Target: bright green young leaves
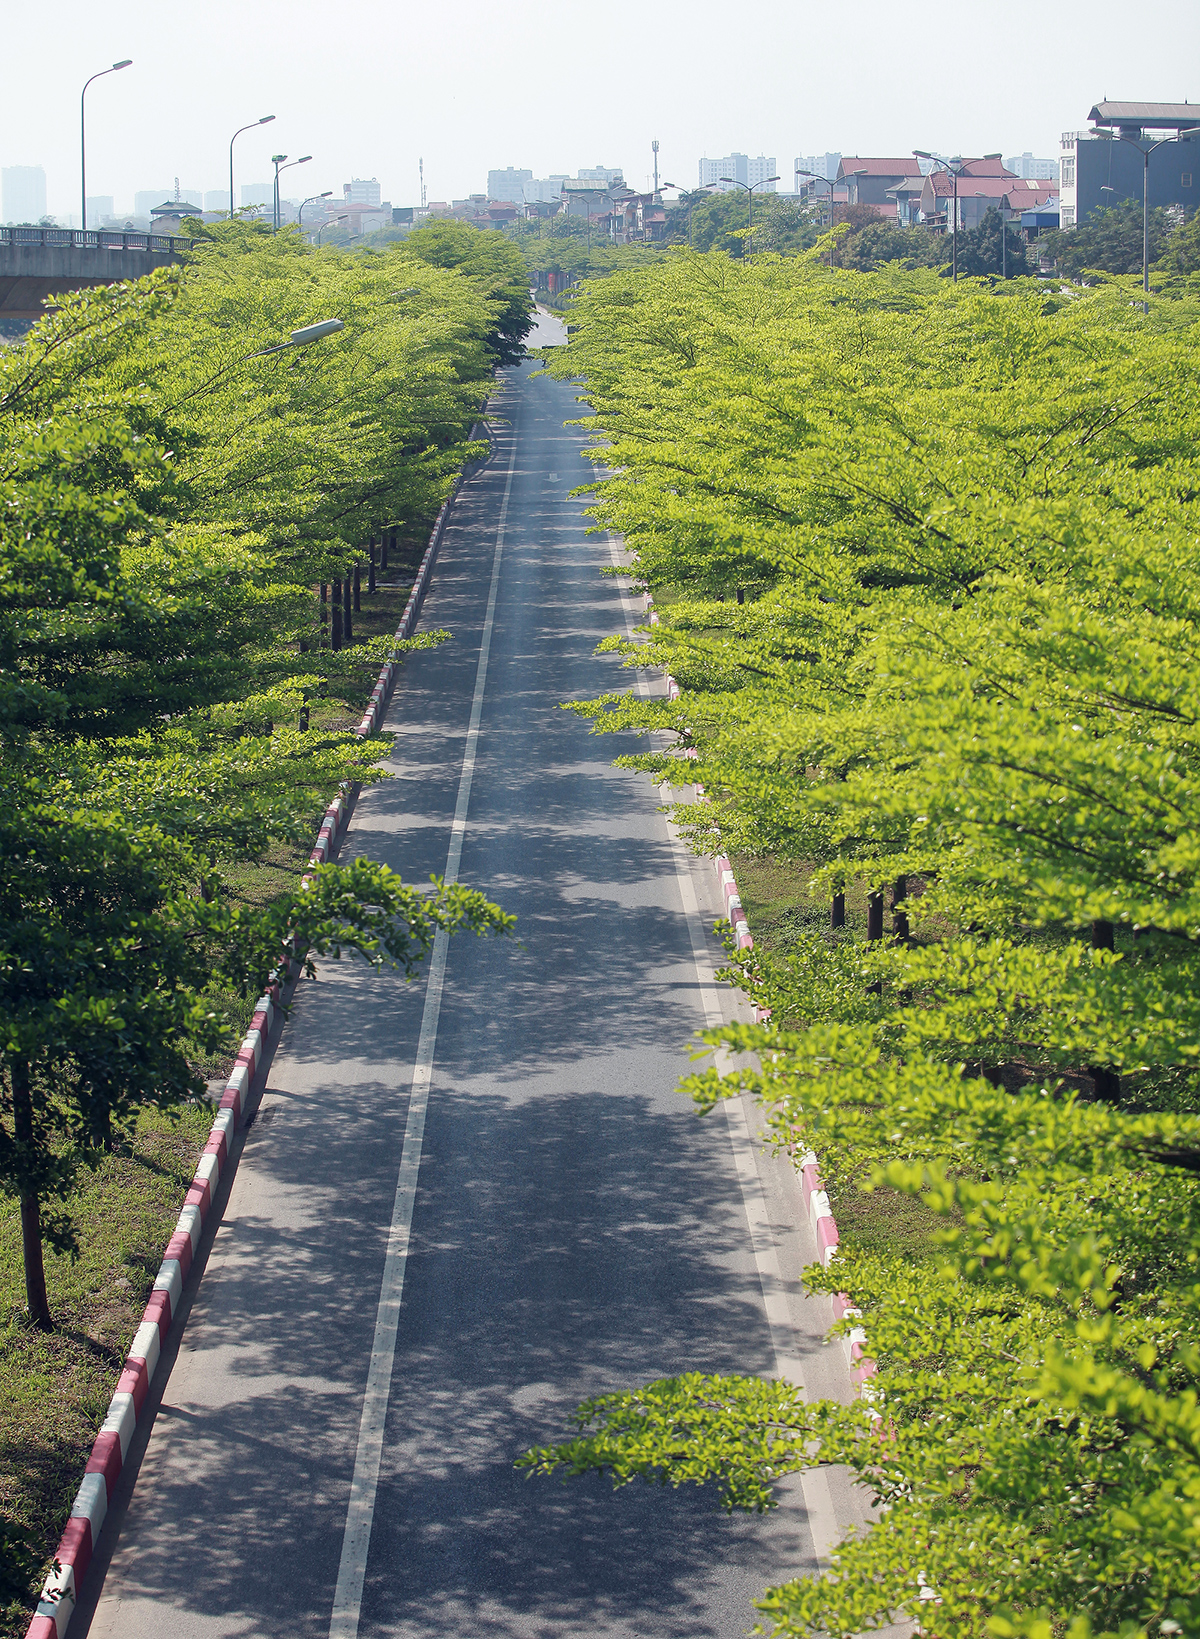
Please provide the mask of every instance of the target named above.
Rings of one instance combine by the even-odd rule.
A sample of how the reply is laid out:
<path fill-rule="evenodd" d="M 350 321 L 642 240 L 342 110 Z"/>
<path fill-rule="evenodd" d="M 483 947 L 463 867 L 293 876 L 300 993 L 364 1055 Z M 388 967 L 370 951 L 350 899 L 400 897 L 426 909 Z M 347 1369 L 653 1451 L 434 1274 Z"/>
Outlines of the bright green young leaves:
<path fill-rule="evenodd" d="M 630 667 L 668 668 L 681 687 L 676 701 L 619 694 L 579 707 L 601 732 L 630 728 L 664 736 L 632 765 L 705 788 L 708 802 L 675 809 L 696 848 L 771 853 L 803 863 L 818 905 L 856 886 L 894 902 L 884 940 L 811 929 L 775 953 L 739 952 L 730 970 L 773 1020 L 707 1038 L 746 1056 L 734 1075 L 699 1074 L 687 1084 L 702 1108 L 739 1089 L 760 1099 L 774 1136 L 796 1154 L 815 1149 L 836 1211 L 860 1189 L 917 1198 L 941 1225 L 921 1258 L 846 1236 L 831 1269 L 807 1271 L 810 1288 L 850 1294 L 879 1367 L 865 1407 L 807 1406 L 764 1431 L 761 1384 L 683 1378 L 585 1409 L 579 1439 L 530 1457 L 534 1466 L 719 1482 L 734 1505 L 758 1506 L 778 1473 L 813 1459 L 847 1462 L 889 1506 L 868 1534 L 840 1549 L 831 1576 L 772 1589 L 761 1606 L 781 1632 L 855 1634 L 904 1612 L 928 1634 L 1173 1634 L 1200 1625 L 1200 1095 L 1197 594 L 1200 311 L 1182 296 L 1142 314 L 1118 288 L 1068 299 L 1019 280 L 996 292 L 890 268 L 867 276 L 767 257 L 749 266 L 682 254 L 651 274 L 614 274 L 579 299 L 572 343 L 550 368 L 577 380 L 595 413 L 598 521 L 622 534 L 661 617 L 634 642 L 611 641 Z"/>

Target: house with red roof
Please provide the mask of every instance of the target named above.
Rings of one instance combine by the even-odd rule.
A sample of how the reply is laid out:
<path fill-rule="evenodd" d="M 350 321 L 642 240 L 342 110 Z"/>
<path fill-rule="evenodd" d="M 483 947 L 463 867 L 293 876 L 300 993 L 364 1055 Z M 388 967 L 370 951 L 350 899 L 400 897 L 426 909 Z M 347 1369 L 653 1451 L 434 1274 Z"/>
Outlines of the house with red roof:
<path fill-rule="evenodd" d="M 845 155 L 840 162 L 835 181 L 847 188 L 847 202 L 852 205 L 869 205 L 875 207 L 881 217 L 895 219 L 897 215 L 897 200 L 889 192 L 912 178 L 920 179 L 921 171 L 917 159 L 911 155 L 907 158 L 899 157 L 875 158 Z"/>
<path fill-rule="evenodd" d="M 1042 180 L 1022 179 L 1006 169 L 998 159 L 969 160 L 958 169 L 957 185 L 952 171 L 938 168 L 925 177 L 919 204 L 920 219 L 930 227 L 944 229 L 952 225 L 954 201 L 957 194 L 957 224 L 960 232 L 976 228 L 990 208 L 1001 212 L 1007 221 L 1019 220 L 1023 211 L 1045 207 L 1047 200 L 1058 200 L 1058 184 Z"/>

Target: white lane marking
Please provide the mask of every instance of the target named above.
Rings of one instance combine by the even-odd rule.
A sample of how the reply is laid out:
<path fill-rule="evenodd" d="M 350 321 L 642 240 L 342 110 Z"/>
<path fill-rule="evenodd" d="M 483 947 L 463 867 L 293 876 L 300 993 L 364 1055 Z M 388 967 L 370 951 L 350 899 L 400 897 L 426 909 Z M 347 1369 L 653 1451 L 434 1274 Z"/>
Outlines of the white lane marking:
<path fill-rule="evenodd" d="M 742 1097 L 722 1101 L 732 1153 L 741 1191 L 775 1359 L 776 1376 L 802 1387 L 806 1399 L 812 1399 L 803 1383 L 802 1370 L 776 1246 Z M 691 866 L 691 854 L 674 825 L 667 821 L 679 891 L 689 930 L 694 965 L 707 1028 L 716 1029 L 725 1023 L 720 1003 L 721 994 L 700 913 Z M 823 1572 L 828 1570 L 830 1551 L 841 1539 L 826 1470 L 818 1468 L 802 1472 L 801 1485 L 816 1557 Z M 632 600 L 625 586 L 619 584 L 627 631 L 632 639 L 637 622 Z M 724 1048 L 715 1055 L 716 1067 L 723 1076 L 732 1068 L 732 1059 Z M 623 558 L 618 542 L 609 534 L 610 556 L 615 567 L 622 567 Z M 650 687 L 643 671 L 636 672 L 637 692 L 649 697 Z M 670 786 L 663 785 L 664 800 L 669 800 Z"/>
<path fill-rule="evenodd" d="M 405 1134 L 389 1234 L 330 1628 L 330 1639 L 356 1639 L 377 1491 L 399 1318 L 447 960 L 448 936 L 444 930 L 437 934 L 433 949 L 412 1080 Z M 517 429 L 512 425 L 512 452 L 499 516 L 490 588 L 479 652 L 476 681 L 444 877 L 447 886 L 457 883 L 477 754 L 490 648 L 499 588 L 506 522 L 517 455 Z"/>

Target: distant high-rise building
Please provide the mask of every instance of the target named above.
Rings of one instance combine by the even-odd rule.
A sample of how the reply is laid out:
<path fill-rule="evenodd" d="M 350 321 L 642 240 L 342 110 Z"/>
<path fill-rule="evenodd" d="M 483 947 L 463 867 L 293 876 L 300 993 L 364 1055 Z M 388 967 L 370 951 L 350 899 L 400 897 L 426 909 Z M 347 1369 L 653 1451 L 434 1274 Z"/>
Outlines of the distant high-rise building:
<path fill-rule="evenodd" d="M 268 182 L 241 185 L 240 191 L 240 208 L 257 207 L 268 207 L 273 205 L 273 182 Z"/>
<path fill-rule="evenodd" d="M 522 196 L 525 203 L 551 203 L 560 199 L 563 183 L 567 178 L 564 174 L 542 179 L 530 179 L 524 183 Z"/>
<path fill-rule="evenodd" d="M 776 184 L 767 180 L 777 175 L 777 160 L 760 155 L 756 159 L 740 153 L 733 153 L 717 160 L 701 159 L 699 163 L 699 186 L 711 185 L 718 191 L 729 191 L 737 182 L 749 187 L 764 184 L 763 191 L 776 192 Z"/>
<path fill-rule="evenodd" d="M 1024 180 L 1059 180 L 1059 162 L 1055 159 L 1036 158 L 1031 152 L 1027 151 L 1021 155 L 1010 157 L 1004 160 L 1005 168 Z"/>
<path fill-rule="evenodd" d="M 814 175 L 830 182 L 836 178 L 842 158 L 841 152 L 827 152 L 827 153 L 795 157 L 793 165 L 793 175 L 798 177 L 800 186 L 797 191 L 803 191 Z M 811 173 L 807 176 L 799 175 L 803 172 Z"/>
<path fill-rule="evenodd" d="M 207 190 L 203 196 L 203 207 L 206 212 L 229 212 L 229 194 L 225 189 Z"/>
<path fill-rule="evenodd" d="M 518 169 L 510 166 L 502 170 L 489 170 L 487 182 L 487 195 L 490 200 L 520 203 L 525 199 L 524 188 L 526 184 L 533 181 L 533 172 L 527 169 Z"/>
<path fill-rule="evenodd" d="M 344 202 L 348 204 L 379 207 L 381 203 L 381 187 L 377 179 L 360 179 L 356 178 L 343 185 Z"/>
<path fill-rule="evenodd" d="M 603 182 L 608 187 L 624 185 L 623 171 L 620 167 L 612 169 L 601 166 L 586 168 L 580 168 L 577 173 L 579 179 Z"/>
<path fill-rule="evenodd" d="M 86 202 L 87 219 L 90 226 L 101 226 L 114 215 L 114 196 L 88 196 Z"/>
<path fill-rule="evenodd" d="M 134 197 L 134 216 L 141 218 L 149 218 L 151 210 L 171 197 L 172 189 L 165 186 L 157 189 L 135 191 Z"/>
<path fill-rule="evenodd" d="M 36 224 L 46 213 L 46 179 L 43 166 L 13 166 L 3 168 L 0 178 L 0 206 L 3 222 L 11 224 L 27 223 Z"/>

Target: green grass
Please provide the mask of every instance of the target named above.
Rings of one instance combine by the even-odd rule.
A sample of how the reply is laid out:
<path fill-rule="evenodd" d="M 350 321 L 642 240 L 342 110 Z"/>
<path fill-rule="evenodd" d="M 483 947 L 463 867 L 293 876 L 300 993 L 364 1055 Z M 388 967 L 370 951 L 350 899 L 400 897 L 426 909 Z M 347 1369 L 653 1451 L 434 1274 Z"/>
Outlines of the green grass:
<path fill-rule="evenodd" d="M 814 868 L 807 863 L 737 855 L 731 861 L 756 948 L 769 956 L 784 957 L 801 937 L 830 927 L 830 901 L 809 893 Z M 864 1193 L 852 1184 L 832 1201 L 840 1239 L 848 1248 L 920 1260 L 934 1255 L 933 1232 L 946 1224 L 917 1199 L 887 1189 Z M 858 883 L 847 889 L 845 937 L 865 940 L 867 930 L 867 896 L 864 888 Z M 885 916 L 885 926 L 890 926 L 890 910 Z"/>
<path fill-rule="evenodd" d="M 0 1424 L 0 1520 L 22 1528 L 40 1568 L 29 1597 L 0 1604 L 0 1639 L 17 1639 L 26 1630 L 36 1593 L 67 1517 L 90 1447 L 103 1418 L 212 1120 L 212 1108 L 203 1105 L 184 1108 L 172 1116 L 143 1111 L 127 1153 L 110 1154 L 97 1169 L 82 1172 L 65 1204 L 79 1239 L 79 1261 L 46 1250 L 47 1289 L 56 1330 L 47 1336 L 29 1327 L 26 1315 L 19 1209 L 15 1200 L 0 1200 L 0 1378 L 5 1386 Z"/>

